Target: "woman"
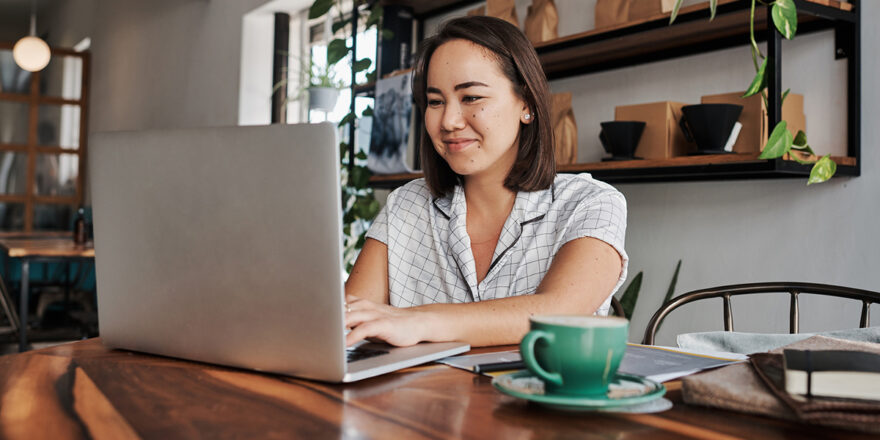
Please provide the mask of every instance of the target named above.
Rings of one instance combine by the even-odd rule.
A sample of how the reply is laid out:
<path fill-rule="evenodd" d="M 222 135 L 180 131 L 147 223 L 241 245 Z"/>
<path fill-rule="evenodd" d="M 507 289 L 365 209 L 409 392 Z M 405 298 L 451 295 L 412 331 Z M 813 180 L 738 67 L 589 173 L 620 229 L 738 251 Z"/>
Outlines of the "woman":
<path fill-rule="evenodd" d="M 412 91 L 425 119 L 420 148 L 425 178 L 415 180 L 392 192 L 373 225 L 346 285 L 346 324 L 351 330 L 346 339 L 349 345 L 368 337 L 404 347 L 423 341 L 464 341 L 476 346 L 517 343 L 528 330 L 531 314 L 607 314 L 610 298 L 626 277 L 627 257 L 623 248 L 626 216 L 625 200 L 619 191 L 586 175 L 556 175 L 547 83 L 537 55 L 525 36 L 515 27 L 502 20 L 486 17 L 468 17 L 451 20 L 422 45 L 415 67 Z"/>

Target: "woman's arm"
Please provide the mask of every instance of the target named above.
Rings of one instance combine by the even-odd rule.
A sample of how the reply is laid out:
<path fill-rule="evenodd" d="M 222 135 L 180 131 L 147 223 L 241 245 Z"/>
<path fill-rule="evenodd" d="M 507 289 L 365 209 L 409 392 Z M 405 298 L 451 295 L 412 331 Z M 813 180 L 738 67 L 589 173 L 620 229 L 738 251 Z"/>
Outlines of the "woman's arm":
<path fill-rule="evenodd" d="M 518 343 L 529 328 L 529 316 L 535 314 L 593 314 L 616 285 L 622 269 L 622 258 L 614 248 L 601 240 L 585 237 L 568 242 L 558 251 L 550 268 L 534 294 L 465 304 L 434 304 L 408 308 L 396 308 L 387 305 L 387 277 L 384 283 L 384 304 L 348 296 L 351 311 L 346 316 L 346 325 L 353 328 L 346 338 L 349 345 L 366 338 L 380 339 L 394 345 L 410 345 L 423 341 L 463 341 L 475 346 L 497 345 Z M 383 273 L 387 276 L 387 267 Z"/>
<path fill-rule="evenodd" d="M 387 246 L 378 240 L 367 238 L 359 255 L 345 284 L 346 295 L 364 299 L 379 304 L 389 304 L 388 263 Z"/>

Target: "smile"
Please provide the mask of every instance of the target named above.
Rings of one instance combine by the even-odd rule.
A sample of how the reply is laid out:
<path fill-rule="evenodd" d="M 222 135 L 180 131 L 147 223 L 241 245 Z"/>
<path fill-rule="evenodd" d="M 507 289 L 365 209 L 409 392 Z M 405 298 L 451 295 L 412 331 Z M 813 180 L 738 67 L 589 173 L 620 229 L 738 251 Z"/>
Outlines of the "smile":
<path fill-rule="evenodd" d="M 451 139 L 449 140 L 445 140 L 443 141 L 447 148 L 450 153 L 453 153 L 461 151 L 468 147 L 470 145 L 476 142 L 474 139 Z"/>

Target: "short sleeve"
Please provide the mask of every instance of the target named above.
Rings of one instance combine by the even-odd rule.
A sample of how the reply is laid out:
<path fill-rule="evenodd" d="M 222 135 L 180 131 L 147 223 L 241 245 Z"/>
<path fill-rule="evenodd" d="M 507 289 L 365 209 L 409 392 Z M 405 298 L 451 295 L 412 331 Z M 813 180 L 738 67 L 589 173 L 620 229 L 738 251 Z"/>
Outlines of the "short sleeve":
<path fill-rule="evenodd" d="M 584 200 L 576 207 L 563 238 L 562 242 L 566 243 L 572 240 L 585 237 L 592 237 L 604 241 L 616 249 L 621 255 L 625 256 L 624 248 L 627 210 L 624 197 L 618 191 L 604 191 L 595 198 Z"/>
<path fill-rule="evenodd" d="M 388 245 L 388 214 L 389 206 L 391 205 L 389 196 L 389 199 L 376 217 L 372 222 L 371 226 L 367 232 L 366 237 L 374 239 Z"/>
<path fill-rule="evenodd" d="M 601 192 L 597 197 L 585 200 L 576 207 L 563 238 L 563 244 L 576 239 L 586 237 L 596 238 L 612 246 L 620 254 L 622 265 L 618 280 L 614 288 L 596 312 L 600 315 L 609 315 L 611 297 L 621 286 L 627 277 L 628 267 L 628 256 L 624 249 L 627 209 L 625 199 L 622 194 L 614 190 Z"/>

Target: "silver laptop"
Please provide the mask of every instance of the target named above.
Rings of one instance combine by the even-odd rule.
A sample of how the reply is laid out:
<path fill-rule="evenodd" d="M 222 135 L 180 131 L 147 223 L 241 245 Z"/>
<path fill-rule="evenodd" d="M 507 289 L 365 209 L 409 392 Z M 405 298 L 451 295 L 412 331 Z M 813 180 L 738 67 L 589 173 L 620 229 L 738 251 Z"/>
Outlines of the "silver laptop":
<path fill-rule="evenodd" d="M 363 344 L 356 352 L 365 359 L 349 362 L 345 344 L 339 153 L 333 124 L 312 124 L 101 133 L 92 136 L 89 155 L 89 172 L 95 229 L 96 267 L 100 334 L 106 346 L 331 382 L 354 381 L 464 352 L 470 347 L 463 343 L 432 343 L 397 349 L 381 344 Z"/>

